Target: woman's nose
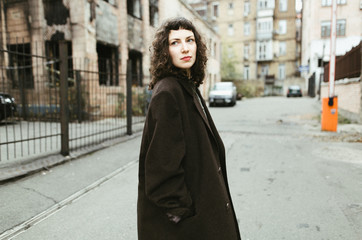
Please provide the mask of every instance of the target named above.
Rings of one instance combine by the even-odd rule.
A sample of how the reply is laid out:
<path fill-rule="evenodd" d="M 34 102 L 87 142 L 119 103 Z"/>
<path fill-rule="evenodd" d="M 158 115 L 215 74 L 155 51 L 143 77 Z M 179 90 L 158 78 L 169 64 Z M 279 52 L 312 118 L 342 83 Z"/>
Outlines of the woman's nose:
<path fill-rule="evenodd" d="M 189 50 L 189 49 L 186 43 L 182 43 L 182 47 L 181 51 L 184 52 L 188 52 Z"/>

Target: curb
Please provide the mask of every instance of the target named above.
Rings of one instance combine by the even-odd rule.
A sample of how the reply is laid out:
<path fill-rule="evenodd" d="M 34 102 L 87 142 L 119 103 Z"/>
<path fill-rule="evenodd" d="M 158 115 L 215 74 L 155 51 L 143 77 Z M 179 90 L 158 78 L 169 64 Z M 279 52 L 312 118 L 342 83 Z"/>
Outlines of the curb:
<path fill-rule="evenodd" d="M 92 153 L 112 146 L 132 139 L 137 137 L 141 135 L 142 131 L 133 133 L 132 135 L 126 135 L 117 139 L 104 142 L 100 144 L 89 147 L 84 148 L 71 152 L 71 154 L 67 156 L 64 156 L 60 154 L 56 154 L 44 156 L 40 158 L 29 159 L 23 162 L 19 162 L 12 164 L 10 164 L 4 167 L 0 168 L 0 183 L 16 178 L 20 177 L 37 172 L 43 169 L 47 169 L 55 166 L 61 164 L 77 159 L 81 157 Z"/>

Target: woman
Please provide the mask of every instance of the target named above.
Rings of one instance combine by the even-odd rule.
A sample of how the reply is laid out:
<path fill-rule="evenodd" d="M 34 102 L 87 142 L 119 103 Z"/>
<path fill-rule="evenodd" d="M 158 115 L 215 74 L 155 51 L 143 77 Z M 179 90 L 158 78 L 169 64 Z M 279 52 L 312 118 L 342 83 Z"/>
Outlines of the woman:
<path fill-rule="evenodd" d="M 138 212 L 138 240 L 241 240 L 228 186 L 225 162 L 225 150 L 221 139 L 216 129 L 206 105 L 197 88 L 204 81 L 206 62 L 206 46 L 192 23 L 184 18 L 177 18 L 166 21 L 156 33 L 152 48 L 151 68 L 152 80 L 150 84 L 153 93 L 146 120 L 143 135 L 139 163 Z"/>

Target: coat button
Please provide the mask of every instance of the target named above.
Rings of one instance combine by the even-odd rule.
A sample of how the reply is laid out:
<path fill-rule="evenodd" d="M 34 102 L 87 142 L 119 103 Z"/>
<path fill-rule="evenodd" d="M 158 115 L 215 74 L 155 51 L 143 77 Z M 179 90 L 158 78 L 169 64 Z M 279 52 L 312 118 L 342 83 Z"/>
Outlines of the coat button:
<path fill-rule="evenodd" d="M 221 167 L 218 168 L 218 173 L 221 174 L 222 172 Z"/>
<path fill-rule="evenodd" d="M 229 210 L 230 208 L 230 204 L 228 203 L 226 203 L 226 209 Z"/>

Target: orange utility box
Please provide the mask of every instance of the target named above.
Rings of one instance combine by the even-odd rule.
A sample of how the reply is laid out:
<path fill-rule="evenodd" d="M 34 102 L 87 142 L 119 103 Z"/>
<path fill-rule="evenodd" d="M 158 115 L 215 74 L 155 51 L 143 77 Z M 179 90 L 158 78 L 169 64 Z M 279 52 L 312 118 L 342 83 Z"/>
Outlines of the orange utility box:
<path fill-rule="evenodd" d="M 322 108 L 321 123 L 321 127 L 323 131 L 332 131 L 336 132 L 337 131 L 338 119 L 338 99 L 337 97 L 333 97 L 331 98 L 323 98 L 322 101 Z"/>

